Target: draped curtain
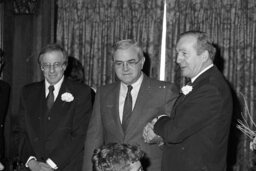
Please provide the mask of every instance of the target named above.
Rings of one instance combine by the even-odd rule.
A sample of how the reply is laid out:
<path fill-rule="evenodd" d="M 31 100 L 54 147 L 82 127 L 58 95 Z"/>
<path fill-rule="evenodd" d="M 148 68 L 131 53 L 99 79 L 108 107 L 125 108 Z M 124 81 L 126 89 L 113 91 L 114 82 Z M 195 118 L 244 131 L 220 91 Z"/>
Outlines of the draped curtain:
<path fill-rule="evenodd" d="M 255 120 L 256 94 L 256 62 L 255 58 L 256 54 L 256 1 L 252 0 L 167 0 L 167 41 L 166 56 L 167 54 L 166 70 L 167 80 L 175 81 L 179 86 L 182 82 L 180 71 L 175 63 L 175 58 L 176 54 L 175 50 L 175 46 L 179 34 L 185 31 L 192 30 L 199 30 L 207 32 L 215 43 L 217 48 L 216 64 L 222 71 L 226 78 L 229 82 L 234 91 L 234 104 L 235 106 L 229 148 L 229 162 L 230 170 L 237 170 L 247 171 L 255 167 L 255 154 L 249 148 L 249 139 L 243 135 L 239 134 L 238 130 L 235 128 L 236 124 L 236 119 L 239 118 L 240 112 L 244 112 L 245 108 L 239 109 L 239 104 L 245 105 L 241 103 L 236 103 L 236 99 L 241 101 L 240 91 L 243 94 L 248 105 L 249 111 Z"/>
<path fill-rule="evenodd" d="M 161 34 L 163 10 L 163 0 L 80 0 L 58 0 L 57 38 L 57 41 L 65 47 L 70 55 L 73 56 L 81 61 L 85 70 L 85 80 L 88 85 L 95 87 L 109 83 L 115 80 L 115 76 L 112 65 L 112 57 L 111 50 L 115 42 L 124 39 L 134 39 L 140 43 L 149 58 L 151 64 L 149 70 L 151 77 L 157 77 L 159 72 L 159 66 Z"/>
<path fill-rule="evenodd" d="M 228 170 L 241 171 L 247 171 L 255 168 L 255 154 L 249 148 L 249 139 L 239 132 L 236 128 L 236 121 L 244 110 L 241 100 L 240 92 L 244 95 L 249 111 L 255 120 L 256 92 L 255 86 L 256 82 L 255 70 L 256 62 L 254 59 L 256 51 L 256 1 L 252 0 L 166 0 L 167 4 L 166 73 L 166 81 L 176 82 L 177 86 L 181 86 L 184 80 L 181 77 L 180 71 L 175 62 L 176 58 L 175 46 L 180 33 L 190 30 L 199 30 L 207 32 L 210 36 L 215 44 L 217 49 L 217 54 L 215 63 L 223 73 L 233 90 L 234 100 L 234 112 L 230 138 L 228 162 Z M 132 38 L 140 42 L 150 61 L 150 65 L 149 72 L 151 77 L 159 78 L 159 68 L 163 10 L 163 0 L 58 0 L 57 35 L 57 41 L 65 47 L 70 55 L 75 57 L 81 61 L 85 70 L 85 79 L 87 84 L 95 87 L 109 83 L 115 80 L 112 64 L 112 58 L 111 49 L 115 41 L 123 39 Z"/>

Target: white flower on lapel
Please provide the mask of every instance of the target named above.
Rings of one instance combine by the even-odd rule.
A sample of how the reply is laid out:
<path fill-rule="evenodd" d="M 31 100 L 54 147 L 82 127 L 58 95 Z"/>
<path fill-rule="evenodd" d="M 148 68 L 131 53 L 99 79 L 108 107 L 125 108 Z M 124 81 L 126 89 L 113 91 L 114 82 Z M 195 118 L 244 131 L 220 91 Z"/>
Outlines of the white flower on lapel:
<path fill-rule="evenodd" d="M 186 95 L 192 91 L 193 87 L 189 85 L 185 85 L 187 86 L 183 86 L 181 89 L 182 93 L 185 95 Z"/>
<path fill-rule="evenodd" d="M 61 100 L 66 102 L 70 102 L 74 100 L 74 96 L 70 93 L 68 92 L 66 92 L 61 95 Z"/>

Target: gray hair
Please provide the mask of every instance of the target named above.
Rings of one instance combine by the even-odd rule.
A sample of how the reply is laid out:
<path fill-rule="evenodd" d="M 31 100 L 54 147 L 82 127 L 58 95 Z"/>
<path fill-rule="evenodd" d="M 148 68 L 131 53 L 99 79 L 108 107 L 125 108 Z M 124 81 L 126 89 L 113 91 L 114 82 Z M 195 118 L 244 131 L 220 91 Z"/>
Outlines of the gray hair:
<path fill-rule="evenodd" d="M 213 42 L 205 32 L 197 31 L 187 31 L 189 32 L 185 32 L 180 35 L 180 39 L 181 38 L 185 36 L 193 36 L 197 38 L 197 42 L 195 46 L 196 46 L 197 53 L 199 56 L 202 52 L 207 51 L 209 52 L 209 55 L 211 60 L 215 60 L 214 59 L 216 52 L 216 50 L 214 46 L 213 47 Z"/>
<path fill-rule="evenodd" d="M 137 53 L 139 59 L 142 59 L 144 56 L 143 51 L 139 44 L 137 44 L 139 43 L 131 39 L 125 39 L 127 40 L 123 40 L 116 42 L 113 48 L 113 54 L 118 50 L 122 49 L 123 50 L 131 48 L 131 47 L 135 49 Z"/>
<path fill-rule="evenodd" d="M 64 58 L 65 63 L 67 63 L 68 59 L 68 57 L 67 53 L 61 45 L 54 43 L 53 44 L 49 44 L 44 47 L 41 51 L 38 56 L 38 62 L 40 65 L 40 60 L 41 56 L 47 53 L 57 51 L 62 53 Z"/>

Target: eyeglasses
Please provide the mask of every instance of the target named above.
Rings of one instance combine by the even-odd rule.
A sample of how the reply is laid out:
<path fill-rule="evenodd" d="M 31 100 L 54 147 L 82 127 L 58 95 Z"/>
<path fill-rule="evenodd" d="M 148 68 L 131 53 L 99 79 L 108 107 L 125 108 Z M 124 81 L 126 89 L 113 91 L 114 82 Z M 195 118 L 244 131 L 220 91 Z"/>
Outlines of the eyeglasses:
<path fill-rule="evenodd" d="M 55 69 L 59 69 L 66 63 L 64 63 L 57 62 L 53 64 L 45 63 L 41 64 L 41 69 L 44 71 L 49 71 L 51 68 L 52 66 L 55 71 Z"/>
<path fill-rule="evenodd" d="M 116 67 L 120 68 L 125 66 L 126 65 L 130 67 L 135 67 L 141 60 L 140 58 L 137 62 L 135 59 L 130 59 L 132 60 L 124 61 L 114 61 L 114 63 L 115 67 Z"/>

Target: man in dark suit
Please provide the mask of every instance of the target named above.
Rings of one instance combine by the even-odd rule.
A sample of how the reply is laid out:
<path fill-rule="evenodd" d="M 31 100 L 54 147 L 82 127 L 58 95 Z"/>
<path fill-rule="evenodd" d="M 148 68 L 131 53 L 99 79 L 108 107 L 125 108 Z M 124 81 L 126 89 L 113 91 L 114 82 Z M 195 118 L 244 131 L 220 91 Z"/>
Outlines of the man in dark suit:
<path fill-rule="evenodd" d="M 91 99 L 91 91 L 89 86 L 66 79 L 63 75 L 67 64 L 67 55 L 63 48 L 56 44 L 47 45 L 40 53 L 38 60 L 45 79 L 43 81 L 34 83 L 27 85 L 22 89 L 19 114 L 20 116 L 20 155 L 26 163 L 25 165 L 31 170 L 36 171 L 41 169 L 46 170 L 76 171 L 81 170 L 82 162 L 84 140 L 92 108 Z"/>
<path fill-rule="evenodd" d="M 139 145 L 148 158 L 148 171 L 158 171 L 161 167 L 161 161 L 162 151 L 157 144 L 146 144 L 142 137 L 142 131 L 147 122 L 148 122 L 160 112 L 170 112 L 177 95 L 175 86 L 169 83 L 156 80 L 148 77 L 141 72 L 145 61 L 142 50 L 134 40 L 123 40 L 116 43 L 113 56 L 115 72 L 120 81 L 101 87 L 97 90 L 92 117 L 89 124 L 85 145 L 83 171 L 92 171 L 92 160 L 93 150 L 105 144 L 112 143 L 124 143 L 134 145 Z M 145 167 L 145 162 L 141 164 Z"/>
<path fill-rule="evenodd" d="M 2 162 L 5 160 L 5 156 L 4 154 L 5 150 L 4 143 L 5 145 L 4 136 L 4 122 L 7 114 L 8 104 L 9 104 L 10 88 L 9 84 L 4 81 L 0 80 L 0 170 L 3 169 L 3 166 L 1 162 Z M 4 65 L 4 53 L 2 49 L 0 49 L 0 77 L 2 72 Z"/>
<path fill-rule="evenodd" d="M 230 89 L 223 76 L 213 64 L 213 58 L 215 54 L 215 49 L 205 32 L 194 32 L 192 31 L 182 34 L 177 44 L 177 62 L 180 66 L 183 76 L 191 79 L 191 84 L 182 88 L 182 93 L 175 103 L 170 117 L 164 115 L 160 116 L 147 125 L 148 128 L 153 128 L 154 132 L 149 129 L 144 132 L 144 137 L 146 141 L 150 141 L 150 134 L 155 133 L 163 138 L 165 144 L 164 146 L 162 164 L 162 171 L 226 171 L 226 162 L 228 138 L 232 113 L 232 98 Z"/>

